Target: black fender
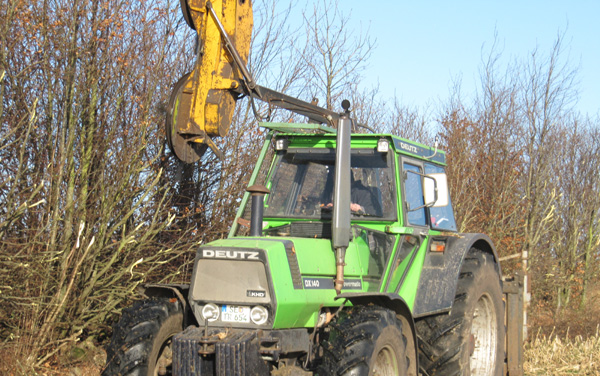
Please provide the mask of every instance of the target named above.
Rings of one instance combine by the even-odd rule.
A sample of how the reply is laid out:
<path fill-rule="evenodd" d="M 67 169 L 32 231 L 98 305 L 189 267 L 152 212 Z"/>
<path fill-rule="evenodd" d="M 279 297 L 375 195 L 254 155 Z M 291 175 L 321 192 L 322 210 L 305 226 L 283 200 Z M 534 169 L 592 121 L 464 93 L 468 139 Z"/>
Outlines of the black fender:
<path fill-rule="evenodd" d="M 394 293 L 376 293 L 369 292 L 365 293 L 343 293 L 337 296 L 335 299 L 347 299 L 354 305 L 366 305 L 373 304 L 387 308 L 396 312 L 399 319 L 410 327 L 410 331 L 414 340 L 410 343 L 407 343 L 407 352 L 410 352 L 412 355 L 410 359 L 416 364 L 416 370 L 419 370 L 418 357 L 418 349 L 415 323 L 409 307 L 402 297 Z"/>
<path fill-rule="evenodd" d="M 148 298 L 164 298 L 177 299 L 183 307 L 184 315 L 184 326 L 186 327 L 193 324 L 197 324 L 196 320 L 192 312 L 187 299 L 189 291 L 189 285 L 185 284 L 144 284 L 141 288 L 141 293 Z"/>
<path fill-rule="evenodd" d="M 496 263 L 501 277 L 499 260 L 496 250 L 491 239 L 486 234 L 472 233 L 456 234 L 452 233 L 439 236 L 432 236 L 430 241 L 438 238 L 446 240 L 446 247 L 443 253 L 427 251 L 417 290 L 413 311 L 413 316 L 417 318 L 447 311 L 451 309 L 455 296 L 458 279 L 462 264 L 466 254 L 473 247 L 492 255 Z"/>

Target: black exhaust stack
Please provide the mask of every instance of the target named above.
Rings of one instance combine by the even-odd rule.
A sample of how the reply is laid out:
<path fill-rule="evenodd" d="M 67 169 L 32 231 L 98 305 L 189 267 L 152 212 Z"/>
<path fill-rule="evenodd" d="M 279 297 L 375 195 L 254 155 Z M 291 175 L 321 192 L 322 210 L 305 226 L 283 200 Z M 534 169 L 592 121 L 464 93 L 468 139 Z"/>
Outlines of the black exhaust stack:
<path fill-rule="evenodd" d="M 248 187 L 247 190 L 251 195 L 251 211 L 250 232 L 250 236 L 262 236 L 263 211 L 264 209 L 264 196 L 270 192 L 267 188 L 259 184 L 255 184 L 255 185 Z"/>

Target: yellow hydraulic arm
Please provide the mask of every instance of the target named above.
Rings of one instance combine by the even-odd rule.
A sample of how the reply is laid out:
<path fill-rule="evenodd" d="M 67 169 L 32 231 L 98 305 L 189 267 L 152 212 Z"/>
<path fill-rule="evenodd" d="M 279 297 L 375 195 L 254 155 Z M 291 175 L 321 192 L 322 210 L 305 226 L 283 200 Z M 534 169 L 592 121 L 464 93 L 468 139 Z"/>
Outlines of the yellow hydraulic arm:
<path fill-rule="evenodd" d="M 252 100 L 256 98 L 278 107 L 286 109 L 305 116 L 312 122 L 333 125 L 337 122 L 339 114 L 261 86 L 257 85 L 246 67 L 250 46 L 253 23 L 251 0 L 180 0 L 184 17 L 189 26 L 197 32 L 198 44 L 197 60 L 194 69 L 179 80 L 175 86 L 170 99 L 166 123 L 167 144 L 178 158 L 187 163 L 197 162 L 209 147 L 218 157 L 223 158 L 222 154 L 213 141 L 212 137 L 224 137 L 228 132 L 235 108 L 235 101 L 244 94 Z"/>
<path fill-rule="evenodd" d="M 169 146 L 179 159 L 188 163 L 196 162 L 209 147 L 221 158 L 221 153 L 212 141 L 212 137 L 222 137 L 227 134 L 233 115 L 236 99 L 242 91 L 238 88 L 244 72 L 240 72 L 240 68 L 245 70 L 250 47 L 253 21 L 251 0 L 180 0 L 184 17 L 189 26 L 197 32 L 199 45 L 196 64 L 193 70 L 178 81 L 171 96 L 167 118 L 167 138 Z"/>

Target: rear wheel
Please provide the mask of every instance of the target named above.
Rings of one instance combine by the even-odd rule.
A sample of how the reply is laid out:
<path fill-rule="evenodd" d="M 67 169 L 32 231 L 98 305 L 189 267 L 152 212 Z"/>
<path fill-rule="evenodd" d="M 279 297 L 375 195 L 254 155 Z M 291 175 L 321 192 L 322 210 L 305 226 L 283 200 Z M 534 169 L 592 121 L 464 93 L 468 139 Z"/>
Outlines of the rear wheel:
<path fill-rule="evenodd" d="M 396 317 L 395 312 L 378 306 L 356 306 L 341 312 L 337 320 L 330 325 L 330 331 L 327 338 L 321 343 L 323 350 L 322 364 L 317 368 L 317 374 L 322 376 L 327 375 L 416 375 L 416 361 L 409 358 L 407 342 L 412 341 L 412 337 L 407 339 L 407 330 L 403 330 L 403 322 Z"/>
<path fill-rule="evenodd" d="M 172 356 L 171 345 L 172 337 L 183 330 L 183 313 L 180 303 L 175 299 L 153 299 L 134 303 L 132 308 L 125 309 L 120 320 L 114 327 L 112 340 L 107 349 L 107 366 L 101 375 L 105 376 L 122 375 L 142 375 L 146 376 L 171 375 Z"/>
<path fill-rule="evenodd" d="M 453 306 L 449 313 L 427 317 L 416 322 L 417 334 L 419 338 L 419 362 L 422 369 L 429 375 L 449 375 L 497 376 L 502 374 L 504 359 L 504 307 L 499 272 L 492 256 L 473 248 L 464 259 L 460 274 Z"/>

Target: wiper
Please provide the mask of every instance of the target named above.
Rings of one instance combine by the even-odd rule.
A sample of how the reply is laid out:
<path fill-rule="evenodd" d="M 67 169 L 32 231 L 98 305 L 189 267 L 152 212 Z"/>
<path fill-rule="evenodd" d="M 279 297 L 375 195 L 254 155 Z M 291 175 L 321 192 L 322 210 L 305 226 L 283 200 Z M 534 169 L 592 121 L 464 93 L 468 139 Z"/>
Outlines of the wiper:
<path fill-rule="evenodd" d="M 355 217 L 359 216 L 360 217 L 368 217 L 381 218 L 382 216 L 380 215 L 362 212 L 363 211 L 351 211 L 351 215 Z M 330 204 L 321 204 L 320 206 L 321 212 L 329 213 L 333 211 L 333 206 L 330 202 Z"/>
<path fill-rule="evenodd" d="M 352 211 L 351 214 L 352 216 L 369 217 L 379 218 L 383 217 L 381 215 L 366 213 L 362 212 Z"/>

